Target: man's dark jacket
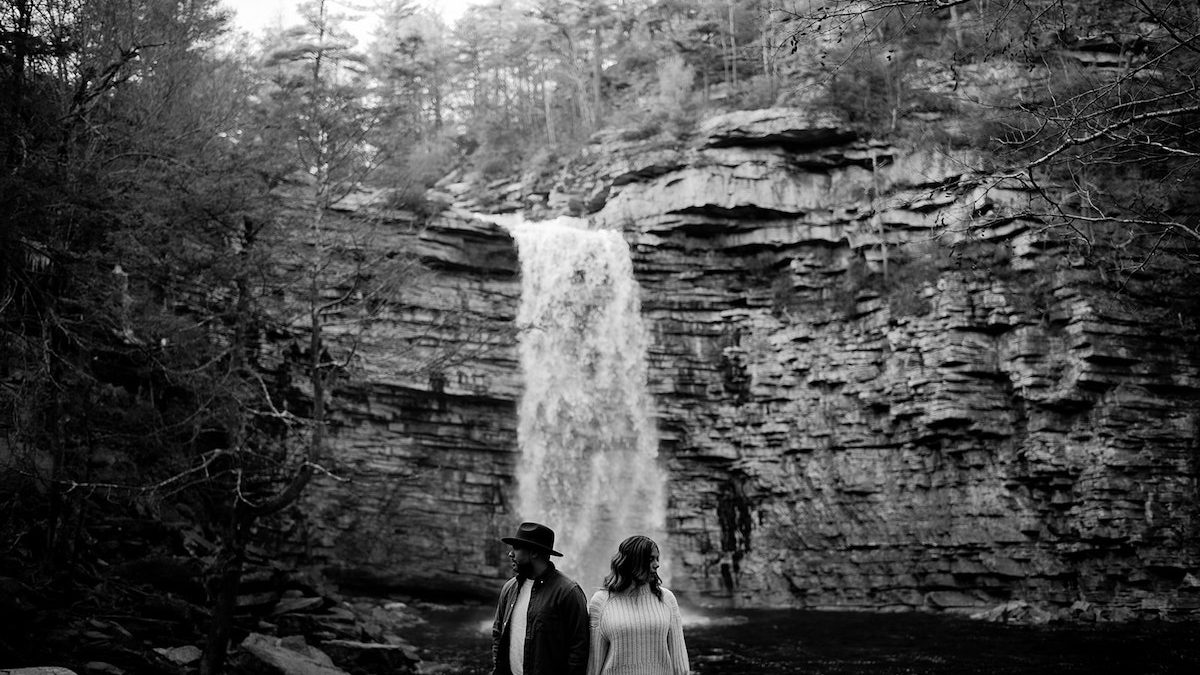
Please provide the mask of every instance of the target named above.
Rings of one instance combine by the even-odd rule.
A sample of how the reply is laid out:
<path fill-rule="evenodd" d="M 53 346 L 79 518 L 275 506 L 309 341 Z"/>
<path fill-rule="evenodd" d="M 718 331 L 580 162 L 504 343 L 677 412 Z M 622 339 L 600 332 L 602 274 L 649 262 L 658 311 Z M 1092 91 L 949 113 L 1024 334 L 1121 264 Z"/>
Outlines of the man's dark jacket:
<path fill-rule="evenodd" d="M 578 584 L 559 572 L 552 563 L 541 575 L 533 579 L 528 612 L 524 656 L 524 675 L 585 675 L 589 650 L 589 621 L 585 594 Z M 519 589 L 520 577 L 515 577 L 507 582 L 501 591 L 493 626 L 492 639 L 493 675 L 511 675 L 508 652 L 511 620 Z"/>

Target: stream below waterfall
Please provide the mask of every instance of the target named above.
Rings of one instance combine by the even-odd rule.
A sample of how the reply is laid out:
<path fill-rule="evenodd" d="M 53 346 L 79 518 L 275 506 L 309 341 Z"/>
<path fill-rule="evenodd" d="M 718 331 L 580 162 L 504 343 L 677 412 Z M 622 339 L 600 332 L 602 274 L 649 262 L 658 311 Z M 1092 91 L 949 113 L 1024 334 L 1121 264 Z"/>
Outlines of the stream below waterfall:
<path fill-rule="evenodd" d="M 685 633 L 693 673 L 704 675 L 749 675 L 802 673 L 809 675 L 956 675 L 979 674 L 1046 675 L 1118 673 L 1128 675 L 1200 673 L 1200 625 L 1191 623 L 1145 622 L 1095 625 L 1057 624 L 1034 626 L 989 623 L 951 615 L 781 610 L 715 610 L 705 613 L 685 612 Z M 490 674 L 490 606 L 428 606 L 421 612 L 427 620 L 408 635 L 423 657 L 422 673 Z"/>

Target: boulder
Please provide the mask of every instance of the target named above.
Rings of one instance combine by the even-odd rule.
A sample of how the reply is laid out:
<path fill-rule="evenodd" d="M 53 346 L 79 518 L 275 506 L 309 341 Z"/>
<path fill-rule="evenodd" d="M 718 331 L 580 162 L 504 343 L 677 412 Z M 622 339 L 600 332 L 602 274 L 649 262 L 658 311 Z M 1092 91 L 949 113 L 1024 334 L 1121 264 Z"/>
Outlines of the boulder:
<path fill-rule="evenodd" d="M 279 675 L 346 675 L 346 671 L 336 667 L 330 657 L 320 650 L 307 644 L 303 637 L 298 636 L 278 638 L 251 632 L 239 646 L 244 656 L 252 657 L 253 661 L 249 663 L 246 658 L 239 659 L 239 663 L 257 672 Z"/>

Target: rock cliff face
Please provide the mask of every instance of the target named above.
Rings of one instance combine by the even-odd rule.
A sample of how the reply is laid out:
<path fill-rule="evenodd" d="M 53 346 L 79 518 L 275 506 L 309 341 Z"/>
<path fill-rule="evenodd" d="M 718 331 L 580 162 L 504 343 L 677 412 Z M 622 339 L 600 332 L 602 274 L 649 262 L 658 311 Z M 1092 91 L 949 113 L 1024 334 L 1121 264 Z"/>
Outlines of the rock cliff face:
<path fill-rule="evenodd" d="M 649 154 L 606 145 L 589 179 L 611 186 L 596 221 L 625 230 L 634 248 L 646 313 L 654 327 L 652 378 L 671 478 L 672 584 L 694 598 L 751 605 L 972 610 L 1016 599 L 1103 617 L 1194 612 L 1200 605 L 1200 503 L 1197 498 L 1200 350 L 1192 318 L 1172 310 L 1170 297 L 1138 298 L 1140 279 L 1118 294 L 1027 212 L 1040 208 L 1033 196 L 1003 181 L 959 187 L 970 159 L 857 143 L 833 124 L 784 110 L 739 113 L 708 121 L 688 145 Z"/>
<path fill-rule="evenodd" d="M 361 588 L 419 590 L 435 596 L 489 595 L 507 561 L 497 538 L 510 534 L 509 508 L 517 449 L 517 405 L 520 389 L 515 323 L 519 299 L 519 266 L 514 242 L 500 226 L 475 220 L 470 214 L 448 211 L 418 232 L 406 218 L 361 207 L 333 220 L 332 230 L 358 233 L 368 226 L 376 231 L 372 246 L 421 261 L 401 296 L 353 335 L 331 332 L 332 348 L 341 356 L 354 349 L 359 367 L 335 392 L 328 464 L 331 474 L 318 477 L 302 503 L 279 524 L 278 538 L 301 560 L 318 562 L 336 581 Z"/>
<path fill-rule="evenodd" d="M 1012 182 L 962 181 L 975 159 L 860 142 L 832 122 L 788 110 L 764 110 L 712 118 L 687 139 L 598 139 L 547 200 L 551 208 L 588 210 L 599 226 L 622 229 L 630 243 L 652 334 L 650 382 L 669 475 L 669 583 L 692 601 L 704 604 L 975 611 L 1016 599 L 1087 618 L 1190 614 L 1200 610 L 1200 348 L 1194 315 L 1166 283 L 1170 269 L 1132 278 L 1118 294 L 1061 234 L 1035 218 L 1038 199 Z M 470 347 L 434 381 L 390 381 L 388 374 L 413 368 L 385 363 L 344 414 L 337 452 L 358 482 L 320 492 L 306 522 L 335 524 L 310 535 L 324 557 L 382 578 L 484 588 L 505 574 L 496 537 L 509 528 L 519 377 L 511 331 L 518 299 L 515 250 L 502 230 L 448 212 L 422 237 L 433 274 L 387 334 L 418 332 L 464 302 L 471 321 L 443 329 L 437 339 Z M 382 336 L 373 348 L 386 355 L 391 347 Z M 1081 231 L 1096 244 L 1107 234 Z"/>

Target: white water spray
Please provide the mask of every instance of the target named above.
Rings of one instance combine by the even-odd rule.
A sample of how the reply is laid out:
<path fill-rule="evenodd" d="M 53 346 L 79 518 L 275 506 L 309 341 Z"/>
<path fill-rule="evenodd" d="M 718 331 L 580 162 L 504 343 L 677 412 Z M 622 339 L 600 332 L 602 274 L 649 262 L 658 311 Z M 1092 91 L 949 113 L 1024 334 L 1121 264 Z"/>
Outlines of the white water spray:
<path fill-rule="evenodd" d="M 619 541 L 632 534 L 652 536 L 665 550 L 665 473 L 657 461 L 657 432 L 651 415 L 652 403 L 647 389 L 646 336 L 628 246 L 618 231 L 588 231 L 583 220 L 562 218 L 538 223 L 497 220 L 512 232 L 518 244 L 522 273 L 522 299 L 518 317 L 521 361 L 525 386 L 519 410 L 518 518 L 546 523 L 557 532 L 556 547 L 565 556 L 555 562 L 589 592 L 601 585 Z"/>

